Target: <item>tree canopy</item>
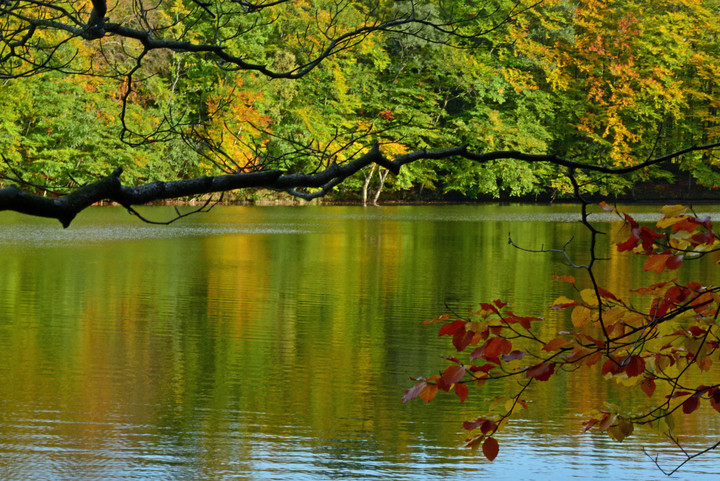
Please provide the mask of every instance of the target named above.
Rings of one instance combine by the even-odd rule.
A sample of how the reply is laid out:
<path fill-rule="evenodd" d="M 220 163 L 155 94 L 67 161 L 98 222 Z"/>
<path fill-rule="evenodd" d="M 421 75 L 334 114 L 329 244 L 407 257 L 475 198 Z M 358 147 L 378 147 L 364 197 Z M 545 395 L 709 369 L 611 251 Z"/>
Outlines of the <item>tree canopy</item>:
<path fill-rule="evenodd" d="M 393 173 L 384 186 L 397 192 L 459 192 L 467 197 L 551 193 L 560 196 L 572 193 L 571 173 L 589 193 L 618 194 L 641 180 L 666 181 L 685 172 L 703 186 L 717 187 L 718 97 L 718 1 L 655 2 L 651 7 L 637 1 L 489 1 L 478 4 L 452 1 L 357 2 L 344 0 L 247 2 L 236 0 L 45 2 L 18 0 L 0 3 L 0 146 L 2 153 L 0 208 L 57 218 L 66 226 L 82 208 L 105 199 L 128 207 L 152 201 L 262 187 L 306 198 L 356 191 L 372 180 L 375 165 Z"/>

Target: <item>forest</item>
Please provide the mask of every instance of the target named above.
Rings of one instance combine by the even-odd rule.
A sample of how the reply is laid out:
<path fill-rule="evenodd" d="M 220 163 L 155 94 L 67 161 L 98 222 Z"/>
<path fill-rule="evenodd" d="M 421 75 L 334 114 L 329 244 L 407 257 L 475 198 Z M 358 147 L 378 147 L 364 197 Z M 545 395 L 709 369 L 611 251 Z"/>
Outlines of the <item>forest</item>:
<path fill-rule="evenodd" d="M 708 145 L 720 140 L 720 46 L 717 16 L 720 3 L 714 0 L 600 1 L 397 2 L 365 4 L 361 2 L 316 1 L 276 2 L 249 7 L 242 2 L 220 3 L 214 15 L 202 2 L 176 0 L 144 5 L 138 1 L 120 0 L 107 4 L 107 21 L 151 31 L 158 38 L 179 38 L 203 44 L 222 32 L 224 44 L 260 65 L 289 75 L 272 77 L 260 70 L 224 67 L 208 54 L 190 55 L 180 49 L 142 49 L 141 42 L 115 35 L 69 35 L 61 28 L 29 33 L 22 12 L 28 9 L 48 21 L 71 12 L 84 20 L 92 10 L 91 2 L 57 2 L 58 16 L 28 2 L 4 2 L 0 83 L 0 187 L 20 182 L 35 193 L 61 194 L 123 168 L 123 181 L 130 185 L 276 168 L 289 173 L 314 171 L 318 166 L 351 161 L 378 144 L 389 158 L 420 149 L 434 150 L 462 144 L 472 151 L 512 151 L 556 156 L 618 169 L 694 145 Z M 481 163 L 461 158 L 440 158 L 407 165 L 395 176 L 379 165 L 368 165 L 327 192 L 330 199 L 344 200 L 383 194 L 399 199 L 484 198 L 563 198 L 573 193 L 563 166 L 505 158 Z M 659 168 L 641 169 L 623 177 L 583 173 L 580 179 L 586 193 L 608 196 L 627 194 L 642 185 L 679 182 L 715 190 L 720 183 L 714 152 L 704 149 L 677 157 Z M 401 30 L 384 27 L 360 33 L 355 28 L 374 18 L 393 19 L 406 14 L 423 20 Z M 318 56 L 331 38 L 339 39 L 348 32 L 356 32 L 330 54 Z M 257 200 L 258 192 L 242 192 L 235 200 Z M 438 25 L 452 25 L 452 42 Z M 22 36 L 32 37 L 33 46 L 23 42 Z M 446 17 L 466 19 L 449 24 Z"/>

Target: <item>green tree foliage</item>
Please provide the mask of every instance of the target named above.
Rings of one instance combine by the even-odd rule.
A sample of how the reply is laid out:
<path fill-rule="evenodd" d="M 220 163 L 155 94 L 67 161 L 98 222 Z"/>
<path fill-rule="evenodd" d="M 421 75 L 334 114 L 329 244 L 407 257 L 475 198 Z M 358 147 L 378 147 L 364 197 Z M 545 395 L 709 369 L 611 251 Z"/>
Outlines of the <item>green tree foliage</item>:
<path fill-rule="evenodd" d="M 2 175 L 22 171 L 32 183 L 60 186 L 82 183 L 122 165 L 131 182 L 241 171 L 269 165 L 293 172 L 349 161 L 379 141 L 390 155 L 462 144 L 479 151 L 512 150 L 542 154 L 556 154 L 609 166 L 627 166 L 655 153 L 719 140 L 717 81 L 720 75 L 716 0 L 648 3 L 624 0 L 610 2 L 549 0 L 537 4 L 502 1 L 471 5 L 464 2 L 395 2 L 374 4 L 328 1 L 282 3 L 275 8 L 258 8 L 248 15 L 241 3 L 219 2 L 214 22 L 206 21 L 212 13 L 192 2 L 168 1 L 141 12 L 128 0 L 109 5 L 107 17 L 131 27 L 149 25 L 158 40 L 181 38 L 212 44 L 219 35 L 227 47 L 275 71 L 296 73 L 324 51 L 330 35 L 340 36 L 364 24 L 412 12 L 429 22 L 441 23 L 456 15 L 475 15 L 455 31 L 461 35 L 451 44 L 441 31 L 421 25 L 408 32 L 362 36 L 347 49 L 340 49 L 301 79 L 272 79 L 257 73 L 220 68 L 213 59 L 163 50 L 150 50 L 137 62 L 143 48 L 134 39 L 110 36 L 99 39 L 69 39 L 50 29 L 37 39 L 40 46 L 61 45 L 47 66 L 84 73 L 69 80 L 58 71 L 2 84 L 0 140 L 7 162 Z M 407 168 L 384 184 L 387 189 L 442 194 L 453 190 L 471 198 L 480 195 L 525 195 L 553 189 L 562 196 L 572 190 L 556 167 L 503 159 L 480 165 L 467 160 L 431 160 Z M 589 187 L 606 194 L 620 192 L 636 180 L 667 179 L 671 172 L 641 172 L 628 179 L 587 177 Z M 718 185 L 712 154 L 698 153 L 681 160 L 704 185 Z M 360 174 L 343 185 L 343 195 L 360 190 L 365 178 Z M 91 3 L 67 4 L 80 18 L 89 15 Z M 485 35 L 462 37 L 463 33 L 484 31 Z"/>
<path fill-rule="evenodd" d="M 554 93 L 556 109 L 552 147 L 557 152 L 573 156 L 590 156 L 598 163 L 619 166 L 631 164 L 659 150 L 673 149 L 687 141 L 697 144 L 709 139 L 717 139 L 717 76 L 709 72 L 717 72 L 718 25 L 713 20 L 720 5 L 712 1 L 656 2 L 649 9 L 647 3 L 628 1 L 599 2 L 589 0 L 572 4 L 561 1 L 543 2 L 543 7 L 522 16 L 515 33 L 517 54 L 525 56 L 537 67 L 536 76 L 543 89 Z M 694 172 L 698 182 L 715 186 L 715 177 L 703 174 L 699 164 L 713 162 L 708 156 L 700 155 L 684 166 Z M 636 180 L 648 177 L 649 173 L 642 173 Z"/>

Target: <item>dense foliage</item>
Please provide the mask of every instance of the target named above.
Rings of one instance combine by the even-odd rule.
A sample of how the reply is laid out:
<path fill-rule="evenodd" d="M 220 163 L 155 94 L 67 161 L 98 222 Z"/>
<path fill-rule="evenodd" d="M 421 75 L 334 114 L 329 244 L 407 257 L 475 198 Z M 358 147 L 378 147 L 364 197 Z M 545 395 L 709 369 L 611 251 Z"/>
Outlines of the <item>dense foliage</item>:
<path fill-rule="evenodd" d="M 138 46 L 128 39 L 63 38 L 49 68 L 37 69 L 32 76 L 4 81 L 0 86 L 0 148 L 4 159 L 0 175 L 58 189 L 73 188 L 123 166 L 125 182 L 132 183 L 251 170 L 261 165 L 291 172 L 312 170 L 319 165 L 350 160 L 379 140 L 388 155 L 465 144 L 476 151 L 517 150 L 529 153 L 550 153 L 608 166 L 627 166 L 658 153 L 720 140 L 720 47 L 717 0 L 647 2 L 620 0 L 610 2 L 549 0 L 536 4 L 501 0 L 476 6 L 473 2 L 427 2 L 413 4 L 429 20 L 475 8 L 472 24 L 462 25 L 451 44 L 436 30 L 417 28 L 414 34 L 373 34 L 325 59 L 307 75 L 298 79 L 270 79 L 258 72 L 219 68 L 215 61 L 174 51 L 152 50 L 140 64 L 134 60 Z M 292 2 L 234 17 L 216 31 L 236 32 L 224 40 L 259 64 L 290 72 L 322 50 L 329 27 L 335 32 L 349 31 L 372 16 L 411 8 L 410 2 L 387 2 L 370 12 L 363 2 Z M 406 166 L 399 175 L 386 178 L 385 190 L 441 195 L 453 191 L 472 198 L 482 194 L 518 196 L 550 191 L 557 195 L 569 194 L 572 186 L 556 166 L 503 159 L 479 165 L 466 160 L 430 160 Z M 620 193 L 639 180 L 667 180 L 684 169 L 705 187 L 720 185 L 711 151 L 685 155 L 678 165 L 636 173 L 629 177 L 583 178 L 589 190 L 603 194 Z M 185 30 L 199 41 L 214 34 L 197 20 L 206 13 L 197 2 L 165 1 L 144 12 L 144 21 L 155 27 L 158 38 Z M 366 169 L 337 188 L 340 197 L 378 184 L 380 170 Z M 108 4 L 108 19 L 137 22 L 137 6 L 128 0 Z M 41 38 L 50 46 L 62 35 L 49 29 Z M 67 8 L 90 8 L 90 2 L 67 1 Z M 463 29 L 487 33 L 462 37 Z M 237 8 L 243 2 L 230 2 L 222 8 Z"/>

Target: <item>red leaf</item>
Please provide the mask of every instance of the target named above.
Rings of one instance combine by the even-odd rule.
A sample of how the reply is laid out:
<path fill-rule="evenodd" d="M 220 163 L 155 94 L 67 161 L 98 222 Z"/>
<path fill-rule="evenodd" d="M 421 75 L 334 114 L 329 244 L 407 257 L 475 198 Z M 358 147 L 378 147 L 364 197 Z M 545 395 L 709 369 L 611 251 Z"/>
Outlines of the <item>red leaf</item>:
<path fill-rule="evenodd" d="M 548 352 L 556 351 L 572 343 L 572 341 L 560 338 L 554 338 L 543 346 L 542 350 Z"/>
<path fill-rule="evenodd" d="M 618 362 L 612 359 L 609 359 L 605 361 L 601 370 L 601 374 L 604 375 L 609 373 L 613 374 L 617 374 L 621 372 L 624 368 Z"/>
<path fill-rule="evenodd" d="M 449 314 L 444 314 L 440 316 L 432 319 L 424 321 L 422 324 L 425 325 L 437 322 L 441 322 L 446 320 L 450 318 L 452 316 Z"/>
<path fill-rule="evenodd" d="M 458 330 L 453 336 L 453 344 L 457 351 L 460 352 L 462 351 L 471 343 L 475 333 L 471 331 L 467 331 L 463 330 Z"/>
<path fill-rule="evenodd" d="M 378 116 L 379 116 L 385 120 L 389 121 L 394 119 L 393 112 L 390 110 L 379 111 Z"/>
<path fill-rule="evenodd" d="M 650 252 L 653 250 L 653 245 L 655 240 L 665 237 L 665 235 L 661 233 L 656 232 L 646 227 L 642 227 L 639 232 L 639 237 L 642 242 L 642 246 L 645 251 Z"/>
<path fill-rule="evenodd" d="M 556 299 L 551 308 L 554 310 L 564 309 L 570 307 L 576 306 L 580 304 L 578 301 L 568 298 L 564 296 L 559 297 L 561 298 Z"/>
<path fill-rule="evenodd" d="M 542 363 L 529 367 L 526 372 L 526 376 L 529 378 L 533 378 L 539 381 L 547 381 L 550 377 L 554 373 L 555 365 L 547 362 L 542 362 Z"/>
<path fill-rule="evenodd" d="M 653 319 L 659 318 L 665 315 L 670 306 L 665 300 L 659 298 L 655 298 L 652 302 L 650 307 L 649 314 Z"/>
<path fill-rule="evenodd" d="M 641 388 L 649 398 L 652 396 L 656 388 L 656 384 L 655 383 L 654 378 L 646 378 L 641 385 Z"/>
<path fill-rule="evenodd" d="M 625 219 L 626 223 L 630 225 L 630 237 L 624 242 L 617 244 L 617 248 L 619 252 L 628 251 L 634 249 L 637 245 L 639 241 L 639 230 L 638 225 L 633 218 L 626 214 L 624 214 Z"/>
<path fill-rule="evenodd" d="M 689 414 L 696 410 L 698 408 L 699 404 L 699 398 L 695 396 L 693 396 L 684 401 L 683 404 L 683 411 L 685 414 Z"/>
<path fill-rule="evenodd" d="M 710 308 L 714 300 L 713 296 L 710 292 L 706 292 L 699 295 L 692 300 L 691 304 L 696 313 L 702 313 Z"/>
<path fill-rule="evenodd" d="M 523 358 L 525 354 L 525 352 L 518 350 L 514 350 L 516 351 L 513 351 L 508 354 L 502 356 L 502 360 L 506 362 L 509 362 L 515 360 L 519 360 Z"/>
<path fill-rule="evenodd" d="M 439 387 L 435 384 L 426 384 L 419 394 L 420 398 L 424 400 L 428 404 L 435 396 L 437 393 Z"/>
<path fill-rule="evenodd" d="M 710 233 L 706 232 L 702 232 L 696 234 L 691 237 L 691 240 L 697 245 L 711 244 L 715 241 L 715 236 Z"/>
<path fill-rule="evenodd" d="M 475 429 L 484 423 L 487 419 L 480 417 L 473 421 L 467 421 L 463 422 L 463 428 L 469 431 Z"/>
<path fill-rule="evenodd" d="M 556 274 L 554 274 L 554 279 L 559 281 L 566 282 L 571 284 L 575 284 L 576 280 L 575 280 L 574 276 L 563 275 L 559 276 Z"/>
<path fill-rule="evenodd" d="M 531 326 L 531 322 L 536 321 L 540 321 L 544 318 L 536 317 L 528 317 L 518 316 L 513 313 L 509 311 L 506 316 L 504 320 L 508 323 L 519 323 L 524 329 L 530 330 Z"/>
<path fill-rule="evenodd" d="M 628 377 L 634 377 L 638 376 L 644 372 L 645 368 L 645 362 L 643 358 L 639 356 L 632 356 L 625 366 L 625 371 Z"/>
<path fill-rule="evenodd" d="M 678 269 L 681 265 L 684 258 L 684 255 L 677 255 L 673 256 L 669 256 L 666 262 L 666 267 L 669 269 L 673 270 Z"/>
<path fill-rule="evenodd" d="M 598 286 L 598 291 L 601 296 L 608 299 L 611 299 L 617 302 L 621 301 L 613 294 L 609 291 Z"/>
<path fill-rule="evenodd" d="M 498 309 L 502 309 L 504 307 L 508 305 L 508 303 L 504 302 L 503 302 L 499 299 L 497 299 L 493 301 L 493 302 Z"/>
<path fill-rule="evenodd" d="M 626 223 L 630 224 L 631 229 L 637 229 L 638 227 L 638 225 L 634 218 L 627 214 L 623 214 L 623 215 L 625 219 Z"/>
<path fill-rule="evenodd" d="M 437 387 L 442 390 L 446 392 L 449 392 L 452 387 L 452 384 L 450 384 L 446 383 L 442 377 L 437 381 Z"/>
<path fill-rule="evenodd" d="M 456 384 L 459 380 L 460 381 L 465 374 L 465 367 L 460 365 L 451 365 L 447 366 L 443 373 L 442 380 L 448 385 Z"/>
<path fill-rule="evenodd" d="M 484 310 L 489 310 L 496 313 L 499 313 L 497 309 L 492 305 L 487 303 L 480 303 L 481 308 Z"/>
<path fill-rule="evenodd" d="M 630 292 L 636 292 L 642 295 L 661 295 L 664 289 L 671 281 L 665 281 L 667 282 L 657 283 L 645 288 L 631 289 Z"/>
<path fill-rule="evenodd" d="M 427 384 L 428 383 L 422 382 L 417 384 L 405 392 L 404 397 L 403 395 L 402 402 L 404 403 L 417 397 Z"/>
<path fill-rule="evenodd" d="M 584 333 L 579 333 L 578 337 L 582 338 L 592 343 L 597 347 L 602 349 L 605 345 L 605 341 L 598 339 L 596 339 Z"/>
<path fill-rule="evenodd" d="M 691 394 L 691 392 L 687 391 L 679 391 L 672 394 L 666 395 L 666 398 L 670 398 L 673 399 L 679 397 L 686 396 Z"/>
<path fill-rule="evenodd" d="M 687 299 L 691 292 L 686 288 L 681 286 L 671 286 L 667 291 L 665 295 L 665 299 L 676 304 L 680 304 Z"/>
<path fill-rule="evenodd" d="M 453 335 L 460 329 L 464 330 L 465 325 L 467 321 L 461 320 L 458 320 L 445 324 L 440 328 L 438 336 L 441 337 L 444 335 Z"/>
<path fill-rule="evenodd" d="M 488 360 L 498 358 L 502 355 L 510 353 L 512 349 L 512 345 L 510 341 L 504 338 L 498 337 L 493 337 L 484 343 L 484 348 L 483 357 Z"/>
<path fill-rule="evenodd" d="M 445 359 L 452 362 L 459 364 L 460 362 L 458 358 L 454 356 L 441 356 L 441 358 Z"/>
<path fill-rule="evenodd" d="M 714 388 L 713 388 L 708 392 L 709 396 L 709 400 L 711 405 L 716 411 L 720 412 L 720 390 L 716 387 Z"/>
<path fill-rule="evenodd" d="M 496 439 L 492 437 L 485 439 L 482 447 L 484 455 L 489 461 L 493 461 L 497 457 L 499 450 L 499 445 Z"/>
<path fill-rule="evenodd" d="M 638 245 L 639 239 L 636 237 L 632 236 L 624 242 L 622 243 L 618 243 L 617 246 L 617 250 L 620 252 L 629 251 L 633 249 Z"/>
<path fill-rule="evenodd" d="M 666 254 L 657 254 L 655 255 L 650 255 L 645 262 L 644 267 L 644 271 L 651 271 L 661 273 L 665 270 L 667 260 L 670 256 Z"/>
<path fill-rule="evenodd" d="M 585 362 L 585 365 L 589 367 L 592 366 L 601 360 L 603 356 L 603 352 L 602 351 L 598 351 L 589 356 Z"/>
<path fill-rule="evenodd" d="M 693 218 L 689 217 L 673 224 L 672 229 L 673 232 L 684 231 L 693 232 L 698 226 L 702 224 Z"/>
<path fill-rule="evenodd" d="M 599 419 L 589 419 L 589 420 L 582 423 L 585 427 L 582 432 L 586 432 L 589 430 L 594 426 L 599 423 Z"/>
<path fill-rule="evenodd" d="M 461 384 L 456 384 L 454 390 L 460 401 L 462 403 L 465 401 L 468 395 L 469 391 L 467 385 L 465 384 L 459 383 Z"/>
<path fill-rule="evenodd" d="M 495 422 L 491 420 L 486 420 L 482 423 L 481 428 L 481 432 L 484 434 L 488 434 L 488 433 L 497 429 L 497 426 Z"/>
<path fill-rule="evenodd" d="M 696 325 L 692 326 L 688 329 L 691 334 L 695 337 L 698 337 L 704 335 L 706 331 L 700 327 Z"/>
<path fill-rule="evenodd" d="M 468 369 L 473 373 L 477 372 L 481 372 L 488 373 L 497 366 L 492 364 L 487 363 L 482 366 L 472 366 Z"/>

